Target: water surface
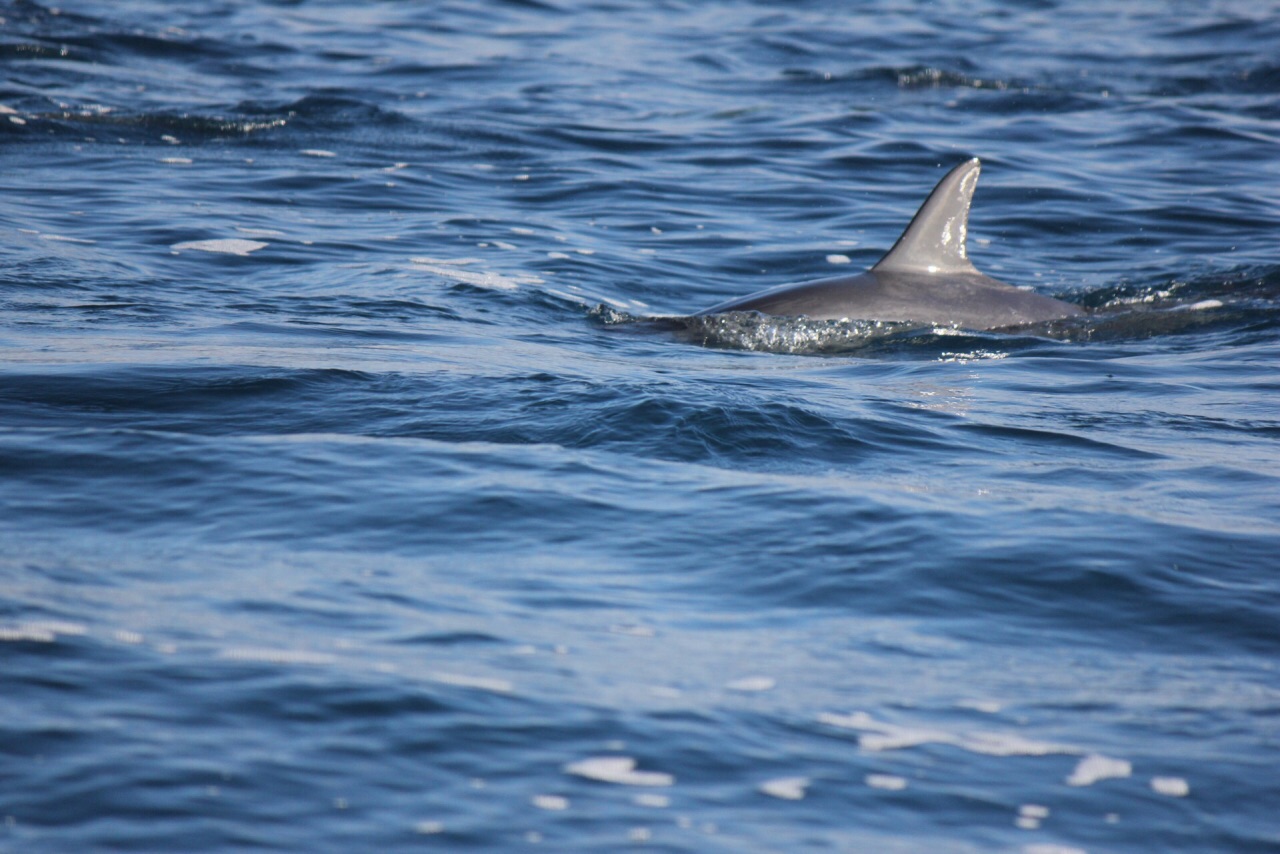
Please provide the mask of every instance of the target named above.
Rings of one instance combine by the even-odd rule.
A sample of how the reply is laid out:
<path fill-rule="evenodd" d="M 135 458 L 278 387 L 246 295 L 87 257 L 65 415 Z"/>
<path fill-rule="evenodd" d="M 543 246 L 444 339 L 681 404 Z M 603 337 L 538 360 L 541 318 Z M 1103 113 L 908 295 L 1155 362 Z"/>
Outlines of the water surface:
<path fill-rule="evenodd" d="M 0 682 L 0 848 L 7 850 L 529 850 L 1078 852 L 1276 850 L 1280 796 L 1280 261 L 1280 18 L 1258 4 L 948 3 L 549 2 L 353 4 L 244 1 L 177 9 L 163 2 L 0 3 Z M 973 155 L 985 161 L 971 222 L 970 255 L 986 273 L 1090 308 L 1088 320 L 1007 334 L 744 319 L 653 323 L 776 284 L 854 271 L 877 261 L 945 170 Z"/>

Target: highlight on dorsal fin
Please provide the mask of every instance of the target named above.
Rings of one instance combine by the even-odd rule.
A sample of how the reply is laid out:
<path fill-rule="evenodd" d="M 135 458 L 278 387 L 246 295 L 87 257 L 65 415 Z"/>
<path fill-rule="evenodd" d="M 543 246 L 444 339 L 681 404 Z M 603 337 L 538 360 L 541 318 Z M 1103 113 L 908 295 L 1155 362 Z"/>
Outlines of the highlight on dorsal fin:
<path fill-rule="evenodd" d="M 917 212 L 909 225 L 890 251 L 873 267 L 871 271 L 949 274 L 977 274 L 977 270 L 968 259 L 966 245 L 969 209 L 981 167 L 980 160 L 973 158 L 951 170 L 938 184 Z"/>

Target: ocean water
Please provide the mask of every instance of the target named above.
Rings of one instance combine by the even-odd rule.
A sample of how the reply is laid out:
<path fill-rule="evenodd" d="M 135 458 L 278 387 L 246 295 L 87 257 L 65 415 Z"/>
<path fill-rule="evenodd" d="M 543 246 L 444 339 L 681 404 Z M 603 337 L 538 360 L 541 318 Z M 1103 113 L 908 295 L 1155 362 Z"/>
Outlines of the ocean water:
<path fill-rule="evenodd" d="M 1280 851 L 1280 7 L 1270 3 L 570 1 L 394 2 L 0 2 L 0 851 L 271 851 L 1088 852 Z M 1081 322 L 987 333 L 689 315 L 726 298 L 874 264 L 946 169 L 974 155 L 985 162 L 970 225 L 970 256 L 989 274 L 1089 308 Z"/>

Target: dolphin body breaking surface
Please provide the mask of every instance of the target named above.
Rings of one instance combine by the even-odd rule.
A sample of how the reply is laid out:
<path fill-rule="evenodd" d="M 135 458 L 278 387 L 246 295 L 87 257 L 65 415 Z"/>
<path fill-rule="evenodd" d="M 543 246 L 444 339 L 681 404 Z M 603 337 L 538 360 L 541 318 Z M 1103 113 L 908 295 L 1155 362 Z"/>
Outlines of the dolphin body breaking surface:
<path fill-rule="evenodd" d="M 891 250 L 875 266 L 860 274 L 781 286 L 721 303 L 697 313 L 702 316 L 732 312 L 758 312 L 769 315 L 806 317 L 815 320 L 852 320 L 908 322 L 983 330 L 1019 326 L 1084 315 L 1085 311 L 1076 305 L 1014 287 L 980 273 L 968 258 L 966 244 L 969 211 L 981 166 L 976 157 L 952 169 L 936 186 Z"/>

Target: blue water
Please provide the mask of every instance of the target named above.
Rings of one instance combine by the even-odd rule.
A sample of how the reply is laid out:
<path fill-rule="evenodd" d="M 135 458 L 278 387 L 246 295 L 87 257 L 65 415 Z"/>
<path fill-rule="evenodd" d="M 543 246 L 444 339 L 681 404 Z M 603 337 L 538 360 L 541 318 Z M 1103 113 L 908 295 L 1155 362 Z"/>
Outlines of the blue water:
<path fill-rule="evenodd" d="M 1118 852 L 1280 850 L 1280 18 L 1268 3 L 762 3 L 605 0 L 412 3 L 0 2 L 0 851 L 282 850 Z M 879 258 L 944 171 L 972 155 L 985 162 L 970 227 L 970 254 L 984 272 L 1090 308 L 1087 320 L 1002 334 L 684 316 L 772 285 L 859 270 Z"/>

